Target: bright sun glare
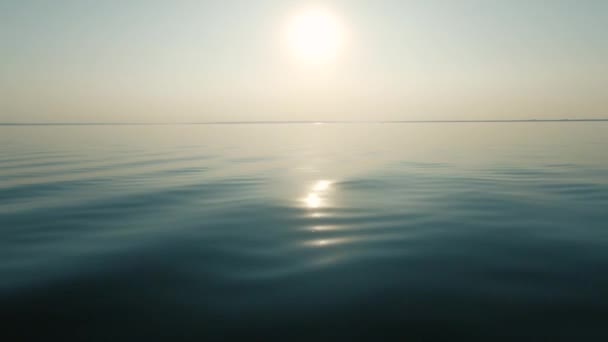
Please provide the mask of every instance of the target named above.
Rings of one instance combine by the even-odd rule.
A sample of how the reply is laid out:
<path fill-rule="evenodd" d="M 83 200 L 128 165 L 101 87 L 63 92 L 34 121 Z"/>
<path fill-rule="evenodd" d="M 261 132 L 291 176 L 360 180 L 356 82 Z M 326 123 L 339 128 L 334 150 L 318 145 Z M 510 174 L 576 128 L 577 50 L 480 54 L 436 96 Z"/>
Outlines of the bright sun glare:
<path fill-rule="evenodd" d="M 293 17 L 290 22 L 288 27 L 287 36 L 289 47 L 296 57 L 308 62 L 323 62 L 335 58 L 343 38 L 343 33 L 337 18 L 328 11 L 320 9 L 303 11 Z"/>

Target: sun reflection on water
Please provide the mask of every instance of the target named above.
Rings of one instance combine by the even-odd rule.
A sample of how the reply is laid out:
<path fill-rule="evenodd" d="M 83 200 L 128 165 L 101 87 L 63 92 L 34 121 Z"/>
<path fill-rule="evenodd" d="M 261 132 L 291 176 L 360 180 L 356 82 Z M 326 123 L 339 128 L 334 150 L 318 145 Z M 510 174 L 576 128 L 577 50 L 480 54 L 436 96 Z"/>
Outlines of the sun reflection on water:
<path fill-rule="evenodd" d="M 342 245 L 355 242 L 357 240 L 350 238 L 330 238 L 326 239 L 321 239 L 311 240 L 303 243 L 307 246 L 310 247 L 318 248 L 335 246 Z"/>
<path fill-rule="evenodd" d="M 311 211 L 309 214 L 311 218 L 317 219 L 327 216 L 319 210 L 327 205 L 329 192 L 330 192 L 333 182 L 328 180 L 319 180 L 312 184 L 310 190 L 303 199 L 304 206 Z M 338 242 L 330 239 L 326 239 L 322 238 L 307 242 L 306 245 L 312 247 L 317 247 L 317 248 L 330 246 Z M 324 231 L 332 230 L 332 226 L 316 225 L 310 230 L 314 233 L 321 233 Z"/>
<path fill-rule="evenodd" d="M 314 193 L 311 193 L 305 198 L 306 206 L 307 204 L 308 208 L 315 209 L 320 207 L 322 201 L 319 195 L 318 195 Z"/>
<path fill-rule="evenodd" d="M 330 188 L 333 182 L 326 180 L 318 180 L 312 187 L 311 191 L 305 196 L 303 200 L 307 208 L 312 209 L 317 209 L 323 206 L 326 202 L 327 192 Z"/>
<path fill-rule="evenodd" d="M 313 190 L 317 192 L 322 192 L 328 190 L 331 184 L 331 182 L 326 180 L 323 180 L 319 181 L 314 185 Z"/>

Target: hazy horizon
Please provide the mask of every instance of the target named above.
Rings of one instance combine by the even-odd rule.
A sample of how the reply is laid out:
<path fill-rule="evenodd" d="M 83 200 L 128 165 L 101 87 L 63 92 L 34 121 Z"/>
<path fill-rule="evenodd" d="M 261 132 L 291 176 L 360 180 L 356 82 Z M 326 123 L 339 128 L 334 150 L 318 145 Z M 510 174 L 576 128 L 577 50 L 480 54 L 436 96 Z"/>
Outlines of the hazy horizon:
<path fill-rule="evenodd" d="M 190 1 L 104 1 L 5 1 L 0 4 L 0 38 L 3 42 L 0 87 L 0 122 L 146 122 L 273 121 L 490 120 L 547 119 L 602 119 L 608 115 L 608 100 L 604 93 L 608 83 L 608 43 L 604 36 L 608 29 L 608 2 L 602 1 L 415 1 Z M 294 17 L 311 9 L 327 12 L 333 21 L 323 30 L 304 28 L 297 57 L 286 38 Z M 336 26 L 336 37 L 326 38 Z"/>

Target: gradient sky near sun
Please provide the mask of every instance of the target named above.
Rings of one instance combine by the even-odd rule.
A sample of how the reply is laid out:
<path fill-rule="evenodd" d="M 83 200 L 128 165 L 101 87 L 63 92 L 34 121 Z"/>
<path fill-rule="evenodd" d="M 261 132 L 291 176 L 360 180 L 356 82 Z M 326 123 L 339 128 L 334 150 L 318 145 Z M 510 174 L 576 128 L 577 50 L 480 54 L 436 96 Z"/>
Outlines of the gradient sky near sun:
<path fill-rule="evenodd" d="M 423 120 L 450 119 L 595 118 L 608 117 L 608 1 L 600 0 L 459 0 L 340 0 L 328 1 L 248 0 L 182 1 L 1 0 L 0 11 L 0 122 L 171 122 L 253 120 Z M 305 17 L 300 27 L 297 20 L 310 11 L 321 11 L 329 20 Z"/>

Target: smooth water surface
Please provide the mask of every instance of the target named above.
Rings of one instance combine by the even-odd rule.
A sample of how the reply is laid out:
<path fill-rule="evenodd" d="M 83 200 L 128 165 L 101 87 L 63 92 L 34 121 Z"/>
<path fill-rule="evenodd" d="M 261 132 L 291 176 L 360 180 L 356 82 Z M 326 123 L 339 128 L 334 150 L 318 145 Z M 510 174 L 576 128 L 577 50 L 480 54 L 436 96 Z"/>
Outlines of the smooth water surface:
<path fill-rule="evenodd" d="M 524 340 L 608 341 L 608 123 L 487 123 L 429 124 L 324 124 L 127 126 L 0 126 L 0 318 L 13 340 L 151 341 L 208 340 L 405 340 L 409 341 Z"/>

